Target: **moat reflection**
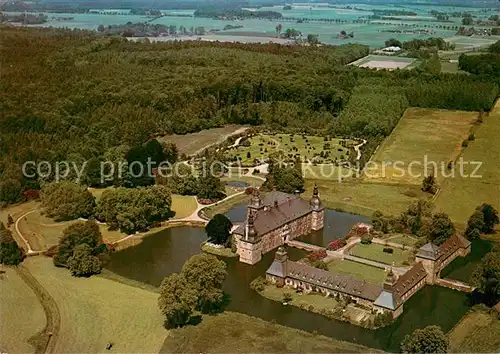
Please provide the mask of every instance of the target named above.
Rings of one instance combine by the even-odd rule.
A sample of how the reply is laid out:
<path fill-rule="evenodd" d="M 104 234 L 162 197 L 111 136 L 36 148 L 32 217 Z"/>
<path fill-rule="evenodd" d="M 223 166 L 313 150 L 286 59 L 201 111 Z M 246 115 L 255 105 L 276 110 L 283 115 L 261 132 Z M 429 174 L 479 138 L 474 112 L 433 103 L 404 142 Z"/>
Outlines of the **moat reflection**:
<path fill-rule="evenodd" d="M 348 323 L 330 319 L 292 306 L 284 306 L 261 296 L 249 288 L 249 284 L 256 276 L 263 275 L 273 260 L 274 252 L 268 252 L 259 263 L 253 266 L 242 263 L 235 259 L 224 259 L 228 268 L 228 276 L 223 288 L 232 298 L 227 310 L 243 313 L 287 326 L 318 333 L 337 339 L 349 341 L 388 351 L 398 351 L 400 342 L 405 335 L 416 329 L 431 324 L 438 324 L 446 331 L 450 330 L 466 312 L 469 307 L 464 293 L 440 287 L 426 286 L 410 299 L 405 305 L 403 314 L 389 327 L 374 331 L 367 330 Z M 164 277 L 181 269 L 185 261 L 192 255 L 200 252 L 200 243 L 206 239 L 204 230 L 198 228 L 183 227 L 165 230 L 145 238 L 142 243 L 114 254 L 107 268 L 113 272 L 130 279 L 156 286 L 160 284 Z M 358 216 L 327 210 L 324 231 L 306 237 L 308 242 L 325 245 L 331 240 L 344 236 L 354 223 L 367 220 Z M 289 257 L 295 261 L 305 256 L 305 251 L 289 248 Z M 233 210 L 227 214 L 232 220 L 239 215 L 244 216 L 244 206 L 239 210 Z"/>

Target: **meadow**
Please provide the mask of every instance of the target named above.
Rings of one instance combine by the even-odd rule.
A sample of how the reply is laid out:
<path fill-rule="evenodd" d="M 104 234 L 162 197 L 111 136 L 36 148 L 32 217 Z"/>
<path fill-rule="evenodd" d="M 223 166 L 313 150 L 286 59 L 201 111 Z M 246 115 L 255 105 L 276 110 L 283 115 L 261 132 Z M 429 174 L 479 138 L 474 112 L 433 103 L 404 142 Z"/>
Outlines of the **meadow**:
<path fill-rule="evenodd" d="M 213 316 L 204 316 L 202 322 L 196 326 L 189 326 L 171 330 L 162 347 L 160 353 L 277 353 L 310 352 L 321 353 L 329 352 L 350 353 L 373 352 L 376 350 L 356 344 L 332 339 L 320 335 L 317 335 L 269 322 L 240 313 L 226 312 Z"/>
<path fill-rule="evenodd" d="M 497 352 L 500 347 L 500 322 L 494 313 L 488 313 L 487 310 L 479 308 L 472 308 L 448 334 L 450 342 L 450 352 L 454 353 L 465 352 L 463 353 L 478 352 L 488 353 L 491 352 Z"/>
<path fill-rule="evenodd" d="M 439 172 L 442 168 L 446 171 L 449 161 L 455 161 L 462 151 L 462 142 L 467 139 L 478 118 L 477 112 L 415 108 L 409 108 L 405 113 L 392 133 L 380 146 L 370 161 L 373 166 L 365 169 L 365 175 L 368 180 L 376 182 L 392 183 L 421 184 L 426 172 L 431 175 L 433 169 L 431 162 L 435 162 Z M 440 173 L 436 173 L 438 181 L 442 181 Z M 397 168 L 404 168 L 404 173 L 400 172 Z M 424 169 L 425 163 L 428 163 L 428 170 Z M 397 161 L 399 166 L 395 165 Z"/>
<path fill-rule="evenodd" d="M 467 162 L 473 161 L 482 163 L 476 174 L 478 178 L 465 177 L 463 178 L 458 175 L 454 178 L 448 178 L 442 185 L 441 190 L 435 202 L 437 210 L 448 213 L 453 220 L 464 225 L 477 206 L 483 203 L 489 203 L 499 210 L 500 206 L 500 101 L 497 102 L 490 115 L 484 118 L 484 122 L 480 125 L 475 134 L 475 140 L 470 142 L 469 146 L 463 151 L 463 160 Z M 475 165 L 469 164 L 464 166 L 464 176 L 470 176 L 476 167 Z"/>
<path fill-rule="evenodd" d="M 324 137 L 293 134 L 259 134 L 248 138 L 249 146 L 245 146 L 241 144 L 237 147 L 231 148 L 227 150 L 225 155 L 229 160 L 234 161 L 239 160 L 243 166 L 250 166 L 262 163 L 268 159 L 271 154 L 281 154 L 286 162 L 293 162 L 296 156 L 300 156 L 302 161 L 315 161 L 319 163 L 331 163 L 337 160 L 340 161 L 347 159 L 349 149 L 345 147 L 340 146 L 340 141 L 345 141 L 347 146 L 352 145 L 354 142 L 350 140 L 338 139 L 333 139 L 326 141 Z M 325 155 L 326 153 L 327 157 L 321 157 Z"/>
<path fill-rule="evenodd" d="M 73 278 L 67 269 L 54 267 L 51 259 L 39 256 L 26 259 L 24 264 L 32 274 L 49 293 L 54 299 L 57 304 L 60 315 L 60 329 L 55 345 L 54 352 L 76 352 L 87 353 L 104 352 L 108 343 L 113 343 L 112 350 L 118 352 L 158 352 L 168 332 L 163 328 L 163 319 L 157 307 L 158 294 L 153 292 L 106 279 L 99 276 L 94 276 L 90 278 Z M 21 328 L 31 321 L 25 321 L 31 316 L 26 316 L 17 328 Z"/>
<path fill-rule="evenodd" d="M 177 134 L 175 135 L 169 135 L 159 138 L 160 141 L 174 143 L 177 147 L 180 154 L 194 155 L 209 147 L 223 142 L 232 135 L 242 133 L 248 129 L 240 125 L 228 125 L 223 127 L 204 130 L 199 132 L 182 135 Z"/>
<path fill-rule="evenodd" d="M 41 305 L 35 294 L 19 275 L 14 268 L 8 267 L 0 267 L 0 284 L 2 299 L 2 303 L 0 307 L 0 351 L 3 353 L 35 353 L 35 348 L 30 343 L 30 338 L 35 336 L 44 329 L 46 321 L 45 314 Z"/>
<path fill-rule="evenodd" d="M 426 193 L 422 192 L 419 186 L 414 185 L 371 183 L 357 180 L 340 183 L 327 180 L 317 180 L 305 179 L 305 191 L 304 195 L 308 198 L 313 188 L 314 184 L 318 184 L 320 198 L 325 206 L 332 209 L 353 213 L 369 217 L 377 210 L 379 210 L 386 214 L 395 215 L 407 209 L 409 204 L 421 197 L 425 197 Z"/>

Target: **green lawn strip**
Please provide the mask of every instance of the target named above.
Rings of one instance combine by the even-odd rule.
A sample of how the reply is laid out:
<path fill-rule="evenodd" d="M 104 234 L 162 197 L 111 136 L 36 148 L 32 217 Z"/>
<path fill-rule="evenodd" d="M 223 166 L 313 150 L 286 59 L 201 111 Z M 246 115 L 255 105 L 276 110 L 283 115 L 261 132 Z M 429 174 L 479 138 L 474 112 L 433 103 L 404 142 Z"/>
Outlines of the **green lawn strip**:
<path fill-rule="evenodd" d="M 398 236 L 391 237 L 387 239 L 390 242 L 405 245 L 411 246 L 415 245 L 418 241 L 418 238 L 408 235 L 396 235 Z"/>
<path fill-rule="evenodd" d="M 195 326 L 187 326 L 169 331 L 169 336 L 166 338 L 160 353 L 292 353 L 296 352 L 317 353 L 339 353 L 378 352 L 374 349 L 348 342 L 340 341 L 283 326 L 239 313 L 225 311 L 226 312 L 213 316 L 204 316 L 201 322 Z"/>
<path fill-rule="evenodd" d="M 330 272 L 335 273 L 340 273 L 352 276 L 362 280 L 376 284 L 382 284 L 386 278 L 386 274 L 385 270 L 367 265 L 348 260 L 340 260 L 336 259 L 328 263 L 328 267 Z"/>
<path fill-rule="evenodd" d="M 350 254 L 354 256 L 379 262 L 390 265 L 399 266 L 403 266 L 403 263 L 409 261 L 410 254 L 410 250 L 404 250 L 397 248 L 387 247 L 393 249 L 393 253 L 387 253 L 382 250 L 387 246 L 372 243 L 367 245 L 363 244 L 358 244 L 350 249 Z"/>

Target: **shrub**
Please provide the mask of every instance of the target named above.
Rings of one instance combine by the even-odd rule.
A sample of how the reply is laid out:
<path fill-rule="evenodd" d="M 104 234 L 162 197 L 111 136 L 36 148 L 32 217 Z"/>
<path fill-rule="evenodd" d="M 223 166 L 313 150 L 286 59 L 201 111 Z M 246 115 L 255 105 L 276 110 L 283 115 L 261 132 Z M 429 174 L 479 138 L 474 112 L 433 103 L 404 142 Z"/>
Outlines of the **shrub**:
<path fill-rule="evenodd" d="M 474 141 L 475 139 L 475 135 L 474 134 L 470 134 L 468 137 L 469 142 L 470 141 Z"/>
<path fill-rule="evenodd" d="M 266 285 L 268 284 L 268 281 L 264 278 L 261 276 L 260 276 L 256 278 L 250 283 L 250 288 L 255 291 L 260 292 L 264 290 Z"/>
<path fill-rule="evenodd" d="M 328 249 L 331 250 L 335 251 L 345 246 L 348 243 L 343 239 L 338 239 L 333 241 L 328 244 Z"/>
<path fill-rule="evenodd" d="M 469 143 L 468 140 L 464 140 L 462 143 L 462 147 L 467 147 Z"/>
<path fill-rule="evenodd" d="M 391 254 L 393 254 L 394 250 L 392 248 L 386 247 L 388 248 L 384 247 L 383 252 Z"/>
<path fill-rule="evenodd" d="M 327 255 L 326 250 L 319 250 L 311 253 L 306 257 L 312 262 L 324 259 Z"/>
<path fill-rule="evenodd" d="M 324 270 L 328 270 L 328 266 L 327 263 L 326 263 L 321 260 L 317 261 L 315 261 L 313 265 L 316 268 Z"/>
<path fill-rule="evenodd" d="M 247 187 L 245 190 L 245 194 L 248 195 L 252 195 L 254 191 L 254 188 L 252 187 Z"/>
<path fill-rule="evenodd" d="M 289 292 L 285 292 L 283 295 L 283 301 L 284 303 L 288 303 L 288 302 L 292 301 L 292 296 Z"/>
<path fill-rule="evenodd" d="M 368 235 L 365 235 L 361 237 L 361 243 L 366 245 L 367 244 L 371 244 L 372 242 L 372 237 Z"/>

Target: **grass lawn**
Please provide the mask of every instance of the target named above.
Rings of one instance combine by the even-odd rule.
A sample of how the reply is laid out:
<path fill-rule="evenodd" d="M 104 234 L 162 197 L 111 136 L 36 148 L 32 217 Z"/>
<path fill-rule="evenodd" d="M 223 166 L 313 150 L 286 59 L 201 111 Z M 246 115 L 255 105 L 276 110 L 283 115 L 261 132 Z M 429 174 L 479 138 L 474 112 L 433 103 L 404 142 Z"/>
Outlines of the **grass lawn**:
<path fill-rule="evenodd" d="M 340 183 L 323 180 L 305 180 L 305 186 L 306 190 L 304 194 L 308 199 L 311 194 L 314 184 L 318 183 L 320 198 L 325 206 L 332 209 L 341 210 L 369 217 L 371 217 L 374 211 L 379 210 L 386 214 L 398 214 L 406 210 L 411 202 L 416 200 L 420 197 L 424 197 L 427 195 L 421 191 L 419 186 L 411 185 L 399 185 L 363 182 L 348 182 Z"/>
<path fill-rule="evenodd" d="M 413 246 L 418 242 L 418 238 L 408 235 L 401 234 L 394 237 L 392 237 L 388 239 L 387 240 L 393 243 L 401 244 L 404 245 Z"/>
<path fill-rule="evenodd" d="M 240 125 L 227 125 L 227 126 L 220 128 L 207 129 L 200 132 L 181 135 L 170 135 L 162 137 L 158 140 L 173 143 L 177 146 L 179 153 L 189 155 L 195 154 L 212 145 L 222 143 L 230 136 L 244 132 L 247 128 Z"/>
<path fill-rule="evenodd" d="M 500 322 L 496 316 L 488 313 L 483 310 L 471 310 L 461 320 L 449 333 L 450 347 L 448 351 L 454 353 L 458 352 L 479 353 L 498 353 L 500 346 Z"/>
<path fill-rule="evenodd" d="M 443 184 L 439 195 L 436 200 L 436 210 L 448 213 L 453 221 L 465 225 L 470 215 L 474 212 L 475 208 L 483 203 L 491 203 L 496 209 L 500 209 L 500 99 L 489 116 L 484 118 L 484 122 L 479 127 L 475 134 L 475 138 L 464 151 L 463 156 L 464 161 L 476 161 L 481 162 L 480 170 L 475 173 L 481 178 L 461 177 L 457 170 L 456 178 L 448 178 Z M 470 164 L 464 166 L 464 176 L 470 176 L 476 167 Z"/>
<path fill-rule="evenodd" d="M 186 196 L 172 194 L 172 205 L 171 210 L 175 212 L 175 218 L 183 218 L 188 216 L 192 214 L 196 210 L 197 206 L 196 198 L 193 196 Z"/>
<path fill-rule="evenodd" d="M 328 263 L 328 267 L 330 272 L 335 273 L 342 273 L 348 275 L 350 275 L 374 284 L 382 284 L 386 278 L 386 272 L 382 269 L 363 264 L 348 260 L 340 260 L 336 259 Z"/>
<path fill-rule="evenodd" d="M 74 220 L 66 222 L 57 222 L 41 214 L 41 210 L 37 209 L 28 215 L 19 222 L 19 229 L 27 239 L 34 250 L 42 250 L 58 243 L 64 229 L 78 220 Z M 103 239 L 107 243 L 112 243 L 126 236 L 127 235 L 118 231 L 109 231 L 107 226 L 100 224 L 99 226 Z M 33 207 L 36 207 L 40 205 L 34 204 Z"/>
<path fill-rule="evenodd" d="M 221 178 L 221 182 L 232 182 L 230 181 L 243 182 L 247 183 L 251 186 L 260 186 L 264 182 L 262 179 L 251 176 L 239 176 L 238 177 L 237 172 L 233 172 L 233 175 L 224 177 Z"/>
<path fill-rule="evenodd" d="M 411 252 L 408 250 L 402 250 L 398 248 L 394 248 L 390 247 L 394 250 L 392 254 L 387 253 L 382 251 L 385 246 L 378 244 L 373 243 L 368 245 L 360 244 L 355 245 L 350 251 L 350 254 L 359 257 L 379 262 L 390 265 L 398 266 L 402 266 L 404 262 L 408 262 L 409 257 Z"/>
<path fill-rule="evenodd" d="M 242 314 L 227 311 L 215 316 L 204 316 L 201 323 L 196 326 L 188 326 L 170 331 L 160 352 L 165 353 L 275 353 L 312 352 L 323 353 L 330 352 L 345 353 L 374 352 L 374 349 L 347 342 L 334 340 L 320 335 L 314 335 L 306 332 L 275 324 Z"/>
<path fill-rule="evenodd" d="M 284 301 L 283 297 L 285 293 L 290 295 L 292 299 L 289 304 L 309 310 L 314 312 L 321 313 L 321 311 L 330 311 L 340 306 L 340 305 L 333 297 L 325 297 L 324 295 L 312 292 L 308 294 L 304 293 L 297 293 L 295 289 L 285 287 L 279 288 L 272 284 L 265 285 L 265 289 L 260 294 L 265 297 L 281 303 Z"/>
<path fill-rule="evenodd" d="M 45 314 L 41 305 L 35 294 L 32 290 L 17 273 L 13 268 L 5 267 L 0 267 L 5 273 L 0 275 L 0 291 L 2 299 L 0 309 L 0 351 L 3 353 L 33 353 L 35 349 L 29 343 L 29 339 L 44 329 L 46 323 Z"/>
<path fill-rule="evenodd" d="M 302 164 L 302 174 L 305 179 L 311 179 L 328 180 L 335 183 L 346 180 L 351 180 L 356 174 L 355 170 L 340 166 L 337 166 L 333 164 L 323 164 L 314 166 L 309 164 Z"/>
<path fill-rule="evenodd" d="M 373 167 L 368 171 L 365 167 L 365 175 L 367 180 L 382 182 L 414 184 L 420 185 L 425 174 L 423 165 L 426 157 L 428 162 L 436 162 L 441 170 L 441 164 L 446 168 L 449 162 L 455 160 L 462 151 L 461 142 L 467 138 L 473 126 L 478 117 L 478 113 L 461 111 L 414 108 L 409 108 L 405 113 L 392 133 L 381 145 L 371 160 L 378 165 Z M 441 173 L 437 173 L 437 179 L 441 182 Z M 432 171 L 430 166 L 428 173 Z M 399 172 L 398 169 L 405 169 Z M 399 165 L 394 165 L 397 161 Z"/>
<path fill-rule="evenodd" d="M 249 138 L 250 146 L 246 147 L 241 145 L 226 151 L 226 156 L 230 159 L 237 157 L 241 160 L 242 165 L 248 166 L 253 165 L 255 159 L 262 161 L 266 160 L 271 153 L 283 152 L 285 156 L 285 161 L 295 161 L 295 154 L 299 154 L 302 160 L 312 160 L 317 155 L 318 162 L 330 163 L 336 160 L 347 160 L 348 148 L 339 145 L 340 139 L 333 139 L 325 142 L 324 137 L 314 136 L 305 136 L 305 140 L 302 135 L 280 134 L 271 135 L 261 134 Z M 322 152 L 329 155 L 325 158 L 320 158 L 319 156 Z M 348 145 L 354 141 L 347 140 Z M 325 150 L 325 144 L 330 146 Z"/>
<path fill-rule="evenodd" d="M 157 307 L 158 294 L 97 276 L 89 278 L 80 278 L 72 277 L 67 269 L 53 267 L 52 259 L 43 257 L 32 257 L 25 260 L 25 265 L 33 275 L 50 294 L 54 299 L 58 306 L 61 318 L 61 325 L 54 352 L 61 353 L 91 353 L 104 352 L 107 344 L 113 342 L 112 350 L 120 353 L 147 352 L 151 353 L 159 351 L 167 333 L 163 326 L 163 319 Z M 30 322 L 25 317 L 24 324 Z"/>

